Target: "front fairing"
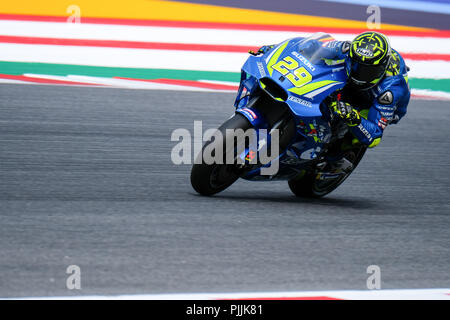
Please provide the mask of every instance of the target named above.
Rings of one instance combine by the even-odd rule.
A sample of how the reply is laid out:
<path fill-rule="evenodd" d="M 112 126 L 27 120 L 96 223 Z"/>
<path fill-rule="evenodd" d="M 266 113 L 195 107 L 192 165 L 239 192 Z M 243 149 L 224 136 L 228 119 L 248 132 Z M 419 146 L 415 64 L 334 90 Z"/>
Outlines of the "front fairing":
<path fill-rule="evenodd" d="M 290 39 L 276 46 L 262 56 L 249 56 L 242 69 L 243 75 L 241 81 L 244 85 L 247 95 L 257 86 L 264 90 L 264 81 L 272 81 L 286 92 L 285 97 L 273 97 L 278 100 L 283 100 L 289 107 L 293 114 L 300 118 L 321 116 L 320 105 L 324 99 L 332 93 L 344 87 L 347 80 L 344 61 L 333 60 L 326 57 L 327 51 L 322 42 L 311 37 L 307 38 L 298 38 Z"/>

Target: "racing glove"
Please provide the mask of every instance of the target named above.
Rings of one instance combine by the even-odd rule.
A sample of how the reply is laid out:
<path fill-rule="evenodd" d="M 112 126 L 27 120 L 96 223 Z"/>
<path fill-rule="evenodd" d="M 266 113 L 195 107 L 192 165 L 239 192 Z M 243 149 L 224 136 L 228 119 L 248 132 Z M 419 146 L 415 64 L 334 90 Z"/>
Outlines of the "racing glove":
<path fill-rule="evenodd" d="M 255 52 L 251 50 L 249 50 L 249 54 L 251 54 L 255 56 L 259 55 L 260 54 L 264 54 L 268 51 L 274 47 L 274 45 L 266 45 L 268 46 L 263 46 L 256 52 Z"/>
<path fill-rule="evenodd" d="M 356 126 L 360 124 L 361 122 L 361 117 L 358 111 L 355 109 L 349 104 L 345 102 L 339 100 L 332 103 L 333 112 L 347 123 L 347 125 L 352 126 Z"/>

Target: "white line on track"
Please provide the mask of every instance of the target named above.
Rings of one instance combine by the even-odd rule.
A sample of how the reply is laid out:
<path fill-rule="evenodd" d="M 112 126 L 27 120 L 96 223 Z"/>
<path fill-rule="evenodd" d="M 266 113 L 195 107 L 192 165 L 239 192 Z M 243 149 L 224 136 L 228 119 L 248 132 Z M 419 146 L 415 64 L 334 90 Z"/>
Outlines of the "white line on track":
<path fill-rule="evenodd" d="M 438 289 L 400 289 L 378 290 L 352 290 L 330 291 L 310 291 L 288 292 L 257 292 L 235 293 L 200 293 L 160 294 L 113 295 L 90 295 L 43 297 L 10 298 L 8 299 L 45 300 L 104 300 L 208 300 L 259 299 L 271 299 L 276 300 L 291 299 L 309 299 L 313 298 L 320 299 L 366 300 L 450 300 L 450 288 L 440 288 Z"/>
<path fill-rule="evenodd" d="M 239 72 L 247 57 L 246 53 L 205 52 L 162 50 L 92 47 L 66 46 L 39 45 L 19 44 L 6 44 L 4 43 L 0 45 L 0 61 L 53 63 L 112 67 L 145 68 L 172 69 L 185 70 L 216 71 Z"/>
<path fill-rule="evenodd" d="M 30 37 L 40 37 L 74 39 L 106 40 L 153 42 L 203 44 L 230 45 L 257 46 L 279 43 L 289 38 L 307 36 L 312 33 L 298 32 L 276 31 L 241 30 L 228 30 L 214 29 L 137 26 L 110 25 L 92 24 L 87 23 L 75 24 L 48 22 L 12 21 L 0 20 L 0 35 Z M 450 38 L 415 37 L 405 36 L 389 36 L 392 46 L 401 52 L 450 54 Z M 357 34 L 342 34 L 332 33 L 337 40 L 352 40 Z"/>

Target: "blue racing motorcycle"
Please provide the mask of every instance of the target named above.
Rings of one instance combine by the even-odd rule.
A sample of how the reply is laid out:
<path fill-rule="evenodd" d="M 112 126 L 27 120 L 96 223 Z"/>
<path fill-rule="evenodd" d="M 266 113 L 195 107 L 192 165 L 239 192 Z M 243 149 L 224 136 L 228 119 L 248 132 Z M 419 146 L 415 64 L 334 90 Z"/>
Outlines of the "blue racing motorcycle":
<path fill-rule="evenodd" d="M 318 33 L 309 37 L 289 39 L 259 54 L 250 55 L 242 68 L 240 85 L 235 103 L 236 113 L 219 127 L 220 139 L 215 138 L 206 142 L 202 151 L 220 148 L 222 159 L 235 159 L 231 161 L 217 161 L 213 163 L 197 159 L 191 170 L 191 184 L 196 191 L 203 195 L 212 195 L 224 190 L 240 178 L 248 180 L 287 180 L 291 191 L 299 197 L 321 197 L 335 190 L 351 173 L 362 159 L 367 147 L 359 142 L 348 130 L 347 125 L 332 112 L 330 106 L 347 81 L 347 75 L 343 61 L 328 59 L 322 54 L 323 45 L 334 39 L 329 34 Z M 256 136 L 257 144 L 246 143 L 243 150 L 228 146 L 226 142 L 236 141 L 229 137 L 233 130 L 243 130 L 254 129 L 258 130 L 265 129 L 268 133 L 262 141 Z M 276 156 L 266 163 L 250 161 L 258 157 L 259 153 L 274 146 L 272 134 L 276 129 L 277 135 Z M 263 174 L 264 169 L 271 166 L 276 162 L 277 171 L 271 174 Z"/>

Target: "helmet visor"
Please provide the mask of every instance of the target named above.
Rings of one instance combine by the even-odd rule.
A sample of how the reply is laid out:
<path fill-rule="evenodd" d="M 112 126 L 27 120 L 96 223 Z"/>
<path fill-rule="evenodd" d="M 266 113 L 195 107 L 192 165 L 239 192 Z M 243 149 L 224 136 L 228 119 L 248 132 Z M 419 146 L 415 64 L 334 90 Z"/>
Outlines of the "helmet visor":
<path fill-rule="evenodd" d="M 375 85 L 380 78 L 384 75 L 386 68 L 385 64 L 375 65 L 367 65 L 359 62 L 351 61 L 350 64 L 349 76 L 352 81 L 359 85 L 371 85 L 369 84 Z"/>

